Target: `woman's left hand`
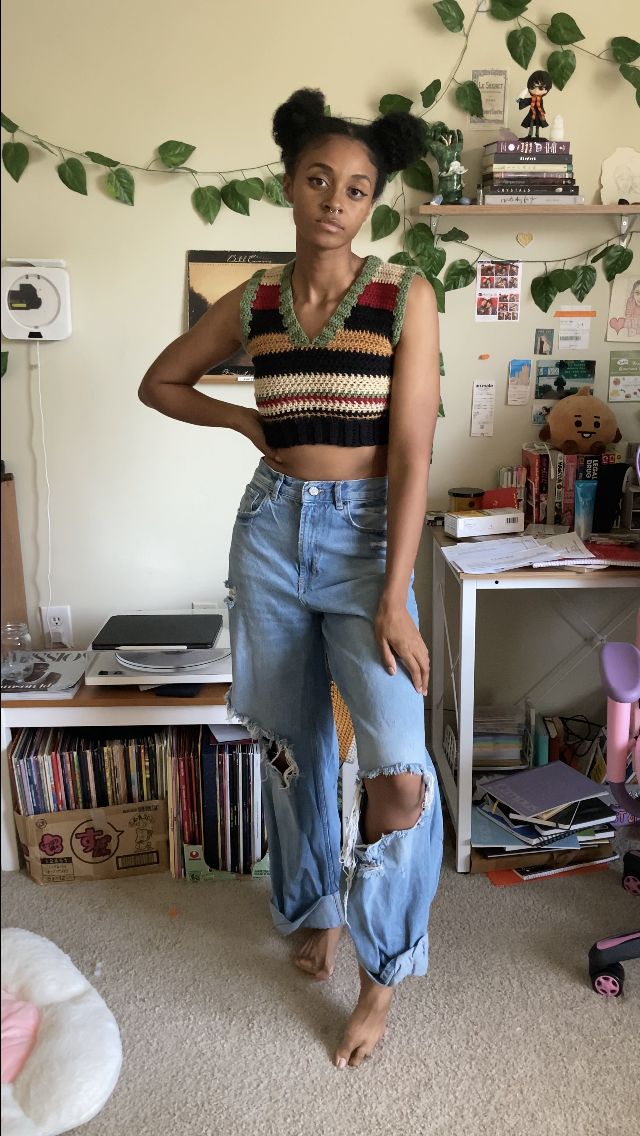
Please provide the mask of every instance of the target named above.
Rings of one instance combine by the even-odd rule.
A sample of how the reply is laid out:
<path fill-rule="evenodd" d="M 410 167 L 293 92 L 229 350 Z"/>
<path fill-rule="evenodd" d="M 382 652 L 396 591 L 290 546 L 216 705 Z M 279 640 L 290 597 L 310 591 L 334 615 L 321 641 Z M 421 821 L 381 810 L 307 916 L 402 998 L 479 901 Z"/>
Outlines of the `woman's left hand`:
<path fill-rule="evenodd" d="M 426 695 L 428 687 L 429 671 L 429 655 L 425 644 L 405 605 L 390 603 L 382 598 L 374 622 L 374 630 L 384 668 L 391 674 L 396 674 L 398 658 L 408 672 L 417 692 Z"/>

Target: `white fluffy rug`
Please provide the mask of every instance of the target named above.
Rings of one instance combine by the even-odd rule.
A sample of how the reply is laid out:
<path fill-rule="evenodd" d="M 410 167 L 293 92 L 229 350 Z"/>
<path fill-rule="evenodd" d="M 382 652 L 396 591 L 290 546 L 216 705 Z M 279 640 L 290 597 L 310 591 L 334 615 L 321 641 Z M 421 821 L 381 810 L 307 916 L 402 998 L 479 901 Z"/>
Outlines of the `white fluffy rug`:
<path fill-rule="evenodd" d="M 2 989 L 37 1008 L 39 1023 L 33 1048 L 13 1082 L 2 1084 L 2 1136 L 55 1136 L 87 1122 L 101 1110 L 116 1085 L 122 1062 L 122 1048 L 118 1025 L 102 998 L 66 955 L 52 942 L 27 930 L 8 928 L 2 930 Z"/>

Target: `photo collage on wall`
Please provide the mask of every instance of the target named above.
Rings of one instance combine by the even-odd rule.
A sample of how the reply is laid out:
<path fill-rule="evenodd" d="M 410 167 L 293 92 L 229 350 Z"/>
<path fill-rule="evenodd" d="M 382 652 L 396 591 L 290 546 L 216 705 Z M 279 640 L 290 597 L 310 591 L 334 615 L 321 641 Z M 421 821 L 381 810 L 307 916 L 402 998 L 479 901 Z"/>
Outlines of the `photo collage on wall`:
<path fill-rule="evenodd" d="M 479 323 L 515 321 L 519 320 L 521 295 L 522 265 L 517 261 L 478 260 L 477 265 L 475 319 Z"/>

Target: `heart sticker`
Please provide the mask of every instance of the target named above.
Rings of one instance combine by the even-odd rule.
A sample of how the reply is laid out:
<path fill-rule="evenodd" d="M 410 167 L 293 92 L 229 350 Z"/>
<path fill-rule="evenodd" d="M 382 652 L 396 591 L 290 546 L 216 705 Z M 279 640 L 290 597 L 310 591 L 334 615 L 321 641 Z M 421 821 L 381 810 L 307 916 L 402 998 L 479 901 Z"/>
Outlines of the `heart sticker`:
<path fill-rule="evenodd" d="M 625 318 L 610 318 L 609 323 L 610 327 L 618 333 L 625 325 Z"/>
<path fill-rule="evenodd" d="M 520 233 L 515 236 L 517 241 L 521 246 L 525 247 L 531 242 L 533 238 L 533 234 L 529 233 Z"/>

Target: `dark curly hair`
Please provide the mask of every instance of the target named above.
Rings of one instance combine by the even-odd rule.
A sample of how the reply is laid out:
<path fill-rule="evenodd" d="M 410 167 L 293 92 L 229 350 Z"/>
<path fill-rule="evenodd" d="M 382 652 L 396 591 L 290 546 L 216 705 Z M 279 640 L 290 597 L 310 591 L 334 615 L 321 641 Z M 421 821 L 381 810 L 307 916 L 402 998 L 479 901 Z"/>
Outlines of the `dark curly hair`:
<path fill-rule="evenodd" d="M 325 114 L 325 99 L 322 91 L 305 88 L 295 91 L 276 111 L 273 118 L 273 137 L 280 149 L 286 173 L 293 177 L 300 156 L 309 144 L 324 137 L 340 135 L 354 139 L 364 145 L 378 173 L 372 198 L 377 199 L 384 189 L 388 175 L 397 172 L 416 161 L 426 153 L 427 128 L 422 119 L 405 112 L 394 112 L 381 116 L 369 125 L 354 124 L 344 119 Z"/>

